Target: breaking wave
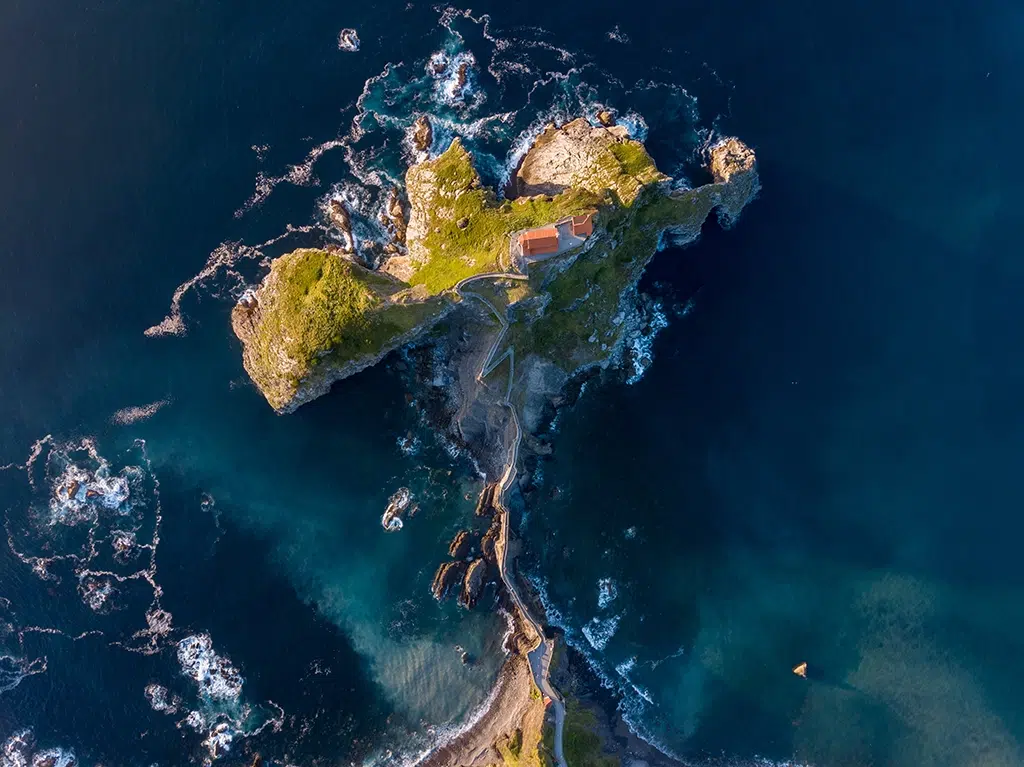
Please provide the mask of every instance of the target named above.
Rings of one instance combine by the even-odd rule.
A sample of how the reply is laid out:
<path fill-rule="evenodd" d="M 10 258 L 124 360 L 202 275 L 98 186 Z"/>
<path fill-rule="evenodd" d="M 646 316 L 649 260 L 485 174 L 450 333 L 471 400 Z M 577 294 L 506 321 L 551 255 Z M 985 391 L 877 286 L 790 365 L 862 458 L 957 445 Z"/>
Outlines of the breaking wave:
<path fill-rule="evenodd" d="M 9 736 L 0 747 L 0 767 L 75 767 L 79 764 L 74 751 L 56 747 L 42 748 L 37 747 L 35 735 L 31 729 L 26 728 L 18 731 Z"/>

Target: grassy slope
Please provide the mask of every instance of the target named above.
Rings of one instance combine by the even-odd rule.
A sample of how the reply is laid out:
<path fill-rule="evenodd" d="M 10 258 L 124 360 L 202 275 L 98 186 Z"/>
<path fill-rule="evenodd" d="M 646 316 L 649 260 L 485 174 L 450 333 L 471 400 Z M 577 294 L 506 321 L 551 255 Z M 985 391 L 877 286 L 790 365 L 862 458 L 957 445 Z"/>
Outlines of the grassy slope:
<path fill-rule="evenodd" d="M 388 304 L 387 296 L 402 286 L 391 279 L 363 268 L 336 255 L 320 250 L 305 249 L 292 252 L 274 261 L 269 282 L 276 287 L 273 298 L 261 305 L 259 332 L 249 350 L 250 358 L 259 370 L 274 371 L 282 354 L 295 362 L 295 368 L 291 372 L 291 388 L 326 359 L 342 363 L 361 356 L 376 353 L 397 336 L 412 328 L 440 309 L 440 302 L 397 305 Z"/>
<path fill-rule="evenodd" d="M 621 205 L 609 219 L 606 239 L 581 257 L 568 269 L 550 278 L 538 274 L 532 281 L 534 288 L 550 292 L 552 301 L 545 316 L 528 327 L 515 329 L 512 342 L 562 364 L 569 371 L 578 366 L 602 359 L 606 354 L 601 348 L 602 343 L 612 346 L 619 329 L 612 321 L 618 311 L 620 297 L 627 286 L 635 281 L 657 249 L 662 232 L 672 226 L 699 227 L 711 210 L 715 201 L 713 187 L 703 187 L 671 197 L 650 185 L 626 204 Z M 624 168 L 635 168 L 644 160 L 629 150 L 620 160 Z M 596 334 L 595 342 L 588 341 Z"/>
<path fill-rule="evenodd" d="M 424 244 L 429 253 L 428 261 L 420 265 L 410 281 L 413 285 L 424 284 L 432 296 L 451 288 L 461 280 L 472 275 L 507 268 L 508 235 L 518 230 L 549 224 L 563 217 L 592 209 L 602 202 L 601 198 L 582 190 L 568 190 L 552 198 L 519 199 L 498 204 L 494 191 L 481 186 L 470 155 L 456 140 L 445 153 L 423 165 L 425 170 L 432 171 L 436 180 L 437 204 L 430 206 L 427 234 Z M 469 224 L 463 229 L 458 228 L 458 222 L 465 218 Z"/>
<path fill-rule="evenodd" d="M 604 753 L 601 738 L 597 731 L 597 720 L 594 714 L 569 697 L 566 702 L 566 716 L 563 732 L 563 752 L 566 763 L 572 767 L 620 767 L 621 763 L 620 758 Z M 549 727 L 545 729 L 543 742 L 547 752 L 553 752 L 553 728 Z"/>

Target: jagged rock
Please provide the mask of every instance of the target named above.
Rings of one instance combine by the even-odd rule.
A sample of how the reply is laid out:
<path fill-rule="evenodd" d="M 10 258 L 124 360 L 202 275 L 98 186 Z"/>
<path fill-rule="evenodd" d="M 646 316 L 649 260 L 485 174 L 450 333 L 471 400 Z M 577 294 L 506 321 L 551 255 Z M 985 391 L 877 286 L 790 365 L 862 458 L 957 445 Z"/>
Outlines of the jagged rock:
<path fill-rule="evenodd" d="M 262 767 L 263 761 L 261 754 L 256 754 L 251 762 L 250 767 Z"/>
<path fill-rule="evenodd" d="M 465 651 L 463 651 L 461 655 L 461 662 L 465 665 L 473 665 L 474 660 L 471 654 Z"/>
<path fill-rule="evenodd" d="M 351 221 L 350 215 L 345 205 L 341 200 L 335 199 L 331 199 L 329 205 L 331 223 L 339 230 L 342 237 L 342 245 L 340 246 L 342 251 L 350 254 L 354 252 L 354 239 L 352 234 Z"/>
<path fill-rule="evenodd" d="M 756 168 L 756 157 L 754 151 L 737 138 L 725 138 L 714 144 L 710 149 L 710 167 L 715 183 L 721 186 L 720 202 L 718 208 L 719 223 L 725 228 L 731 227 L 736 221 L 745 205 L 756 196 L 760 188 L 759 178 Z"/>
<path fill-rule="evenodd" d="M 385 530 L 391 532 L 401 530 L 403 526 L 402 515 L 409 509 L 412 498 L 411 490 L 405 487 L 401 487 L 390 497 L 388 505 L 381 519 L 381 523 Z"/>
<path fill-rule="evenodd" d="M 451 542 L 449 548 L 449 552 L 450 556 L 456 559 L 465 559 L 469 553 L 472 546 L 471 534 L 469 530 L 461 530 L 455 536 Z"/>
<path fill-rule="evenodd" d="M 497 487 L 497 483 L 486 486 L 479 496 L 475 512 L 476 516 L 481 517 L 487 516 L 493 513 L 493 504 L 494 494 Z"/>
<path fill-rule="evenodd" d="M 617 125 L 609 128 L 591 126 L 587 119 L 579 118 L 561 127 L 550 125 L 539 135 L 517 169 L 514 191 L 519 196 L 550 195 L 557 194 L 571 187 L 586 189 L 600 195 L 607 186 L 607 180 L 600 171 L 609 156 L 610 147 L 629 138 L 626 128 Z"/>
<path fill-rule="evenodd" d="M 407 227 L 406 222 L 405 212 L 402 205 L 402 200 L 397 188 L 393 188 L 390 192 L 386 209 L 396 242 L 404 244 L 406 237 L 406 231 Z"/>
<path fill-rule="evenodd" d="M 433 141 L 433 134 L 431 122 L 426 115 L 420 115 L 413 124 L 412 133 L 412 143 L 417 152 L 424 153 L 428 153 Z"/>
<path fill-rule="evenodd" d="M 454 90 L 456 93 L 461 95 L 465 89 L 468 82 L 468 76 L 470 64 L 466 61 L 463 61 L 458 67 L 456 74 L 456 80 Z"/>
<path fill-rule="evenodd" d="M 501 532 L 501 517 L 496 515 L 489 528 L 481 539 L 480 546 L 483 558 L 490 562 L 496 563 L 496 544 Z"/>
<path fill-rule="evenodd" d="M 616 123 L 614 115 L 610 110 L 603 110 L 597 113 L 597 119 L 600 124 L 605 127 L 613 127 Z"/>
<path fill-rule="evenodd" d="M 531 452 L 537 455 L 544 456 L 552 454 L 553 449 L 550 443 L 546 442 L 527 432 L 523 436 L 523 442 L 525 447 Z"/>
<path fill-rule="evenodd" d="M 339 33 L 338 42 L 338 49 L 347 52 L 355 52 L 359 50 L 360 46 L 360 41 L 356 29 L 346 28 Z"/>
<path fill-rule="evenodd" d="M 467 563 L 463 561 L 443 562 L 438 568 L 432 581 L 431 590 L 434 597 L 439 601 L 443 600 L 456 588 L 462 583 L 467 571 Z"/>
<path fill-rule="evenodd" d="M 469 564 L 458 599 L 459 604 L 471 610 L 476 604 L 487 580 L 488 563 L 483 559 L 477 559 Z"/>

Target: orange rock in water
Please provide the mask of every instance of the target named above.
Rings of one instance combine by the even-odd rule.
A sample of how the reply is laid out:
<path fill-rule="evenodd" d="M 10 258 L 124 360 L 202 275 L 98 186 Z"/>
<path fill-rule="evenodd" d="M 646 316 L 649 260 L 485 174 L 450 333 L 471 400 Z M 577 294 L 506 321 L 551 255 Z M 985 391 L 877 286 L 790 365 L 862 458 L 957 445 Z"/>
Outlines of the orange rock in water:
<path fill-rule="evenodd" d="M 793 673 L 803 678 L 807 679 L 807 670 L 808 664 L 805 662 L 801 662 L 792 669 Z"/>

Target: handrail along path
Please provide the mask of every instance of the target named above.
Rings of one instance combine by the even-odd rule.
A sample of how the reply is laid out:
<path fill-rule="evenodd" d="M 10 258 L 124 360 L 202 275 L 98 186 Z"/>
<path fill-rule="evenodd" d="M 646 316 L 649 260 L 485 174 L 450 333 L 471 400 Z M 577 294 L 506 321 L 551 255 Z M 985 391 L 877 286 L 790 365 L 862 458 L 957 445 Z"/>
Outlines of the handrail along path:
<path fill-rule="evenodd" d="M 494 356 L 509 327 L 507 320 L 486 297 L 470 291 L 464 294 L 463 289 L 472 282 L 485 279 L 508 279 L 526 281 L 529 277 L 520 273 L 490 272 L 465 278 L 454 286 L 454 291 L 460 298 L 473 297 L 484 303 L 499 321 L 501 327 L 490 348 L 476 377 L 480 383 L 507 357 L 509 361 L 508 382 L 503 403 L 509 410 L 514 428 L 514 438 L 510 448 L 505 472 L 501 479 L 494 501 L 501 515 L 502 533 L 499 539 L 502 543 L 500 555 L 497 559 L 499 575 L 520 612 L 530 624 L 536 634 L 538 642 L 536 647 L 527 654 L 536 685 L 551 701 L 555 716 L 554 754 L 558 767 L 568 767 L 563 755 L 563 734 L 565 715 L 564 700 L 551 684 L 547 672 L 554 643 L 545 639 L 542 628 L 527 609 L 512 579 L 507 573 L 507 542 L 509 538 L 509 513 L 503 499 L 517 472 L 518 451 L 522 434 L 517 412 L 510 399 L 514 373 L 514 348 L 510 346 L 495 361 Z"/>

